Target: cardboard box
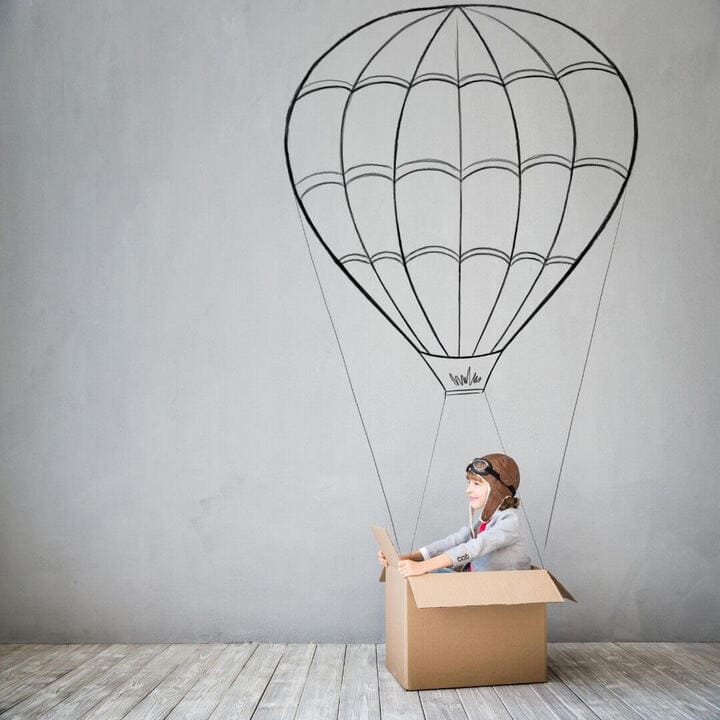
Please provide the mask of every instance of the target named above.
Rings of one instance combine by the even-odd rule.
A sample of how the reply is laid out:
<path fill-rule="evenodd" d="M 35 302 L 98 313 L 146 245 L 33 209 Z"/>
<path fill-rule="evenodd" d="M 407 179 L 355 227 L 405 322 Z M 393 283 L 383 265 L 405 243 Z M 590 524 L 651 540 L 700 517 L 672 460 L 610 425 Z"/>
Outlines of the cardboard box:
<path fill-rule="evenodd" d="M 385 582 L 386 612 L 385 620 L 386 666 L 404 688 L 410 690 L 541 682 L 547 681 L 546 626 L 546 603 L 576 599 L 547 570 L 534 567 L 530 570 L 441 573 L 432 573 L 403 579 L 397 568 L 399 557 L 386 528 L 372 526 L 373 533 L 389 564 L 379 578 Z"/>

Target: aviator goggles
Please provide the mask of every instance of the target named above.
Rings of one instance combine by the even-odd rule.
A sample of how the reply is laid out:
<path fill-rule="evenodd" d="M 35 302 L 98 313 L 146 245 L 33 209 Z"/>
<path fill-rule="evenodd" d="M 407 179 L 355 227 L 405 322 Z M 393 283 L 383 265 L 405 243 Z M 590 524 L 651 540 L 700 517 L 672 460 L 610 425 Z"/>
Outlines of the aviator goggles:
<path fill-rule="evenodd" d="M 490 462 L 483 458 L 476 458 L 466 467 L 466 472 L 479 476 L 491 475 L 504 485 L 509 488 L 514 498 L 516 491 L 514 487 L 510 485 L 506 485 L 501 479 L 499 475 Z"/>

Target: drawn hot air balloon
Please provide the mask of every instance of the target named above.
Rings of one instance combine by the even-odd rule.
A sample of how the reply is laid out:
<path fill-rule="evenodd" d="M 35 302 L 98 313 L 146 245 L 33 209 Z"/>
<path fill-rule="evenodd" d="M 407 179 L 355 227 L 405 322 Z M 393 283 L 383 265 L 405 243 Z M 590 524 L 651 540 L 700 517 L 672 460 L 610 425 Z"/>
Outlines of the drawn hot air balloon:
<path fill-rule="evenodd" d="M 304 217 L 334 261 L 363 294 L 422 356 L 448 393 L 482 392 L 500 355 L 576 267 L 605 226 L 616 207 L 630 175 L 636 151 L 637 119 L 628 85 L 613 62 L 587 38 L 569 26 L 538 13 L 492 5 L 466 5 L 397 12 L 368 23 L 341 39 L 314 63 L 296 91 L 288 111 L 285 143 L 289 175 Z"/>

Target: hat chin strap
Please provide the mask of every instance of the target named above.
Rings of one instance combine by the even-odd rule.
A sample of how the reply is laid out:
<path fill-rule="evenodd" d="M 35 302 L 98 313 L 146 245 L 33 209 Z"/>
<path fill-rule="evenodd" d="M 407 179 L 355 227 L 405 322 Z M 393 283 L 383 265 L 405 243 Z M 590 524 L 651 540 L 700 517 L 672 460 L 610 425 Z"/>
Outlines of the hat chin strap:
<path fill-rule="evenodd" d="M 483 513 L 487 505 L 487 503 L 490 497 L 490 493 L 489 492 L 480 510 L 480 518 L 481 522 L 489 522 L 489 521 L 500 506 L 506 499 L 514 497 L 511 495 L 507 495 L 503 497 L 495 511 L 491 515 L 487 520 L 483 520 Z M 469 524 L 472 537 L 477 537 L 473 527 L 473 523 L 474 511 L 472 507 L 471 503 L 468 504 L 469 520 Z"/>
<path fill-rule="evenodd" d="M 475 510 L 473 510 L 471 502 L 468 505 L 469 520 L 469 524 L 471 535 L 475 539 L 476 535 L 473 525 L 474 515 Z M 483 518 L 483 513 L 484 511 L 490 496 L 490 492 L 489 491 L 482 506 L 480 509 L 480 522 L 488 522 L 490 518 L 486 521 Z"/>

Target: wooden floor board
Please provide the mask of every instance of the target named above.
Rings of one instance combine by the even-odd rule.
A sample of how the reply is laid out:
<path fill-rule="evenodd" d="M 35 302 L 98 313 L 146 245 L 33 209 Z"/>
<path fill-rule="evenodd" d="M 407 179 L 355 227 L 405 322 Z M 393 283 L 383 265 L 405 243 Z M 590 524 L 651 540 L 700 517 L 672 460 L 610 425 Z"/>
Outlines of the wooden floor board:
<path fill-rule="evenodd" d="M 470 687 L 466 688 L 458 688 L 457 693 L 464 710 L 469 720 L 512 720 L 512 717 L 493 687 Z"/>
<path fill-rule="evenodd" d="M 658 672 L 611 643 L 587 643 L 574 646 L 579 655 L 584 658 L 586 665 L 595 674 L 617 695 L 623 698 L 625 702 L 647 718 L 661 718 L 665 720 L 687 720 L 697 718 L 712 718 L 714 711 L 713 707 L 665 676 L 660 677 Z"/>
<path fill-rule="evenodd" d="M 22 662 L 32 657 L 57 647 L 57 645 L 11 645 L 0 654 L 0 681 L 5 671 L 17 666 Z"/>
<path fill-rule="evenodd" d="M 536 691 L 533 683 L 523 685 L 504 685 L 495 687 L 496 693 L 511 716 L 515 720 L 535 720 L 538 716 L 552 720 L 563 720 L 567 716 L 556 711 L 550 703 Z"/>
<path fill-rule="evenodd" d="M 698 653 L 720 660 L 720 643 L 705 642 L 701 643 L 657 643 L 666 646 L 678 646 L 694 653 Z"/>
<path fill-rule="evenodd" d="M 422 690 L 418 691 L 424 715 L 427 720 L 467 720 L 467 714 L 458 694 L 457 689 L 438 689 L 436 690 Z"/>
<path fill-rule="evenodd" d="M 556 643 L 548 645 L 548 681 L 544 683 L 413 691 L 405 691 L 385 666 L 385 644 L 290 644 L 249 642 L 232 644 L 23 645 L 15 643 L 0 646 L 0 720 L 268 720 L 707 720 L 720 719 L 720 643 Z"/>
<path fill-rule="evenodd" d="M 34 720 L 53 709 L 71 695 L 79 690 L 96 676 L 101 674 L 121 661 L 128 653 L 131 648 L 127 645 L 111 645 L 94 654 L 71 670 L 44 686 L 22 701 L 16 704 L 1 716 L 6 720 Z"/>
<path fill-rule="evenodd" d="M 466 687 L 457 689 L 458 696 L 462 704 L 468 720 L 513 720 L 510 714 L 493 687 Z"/>
<path fill-rule="evenodd" d="M 342 644 L 318 644 L 315 650 L 294 720 L 333 720 L 337 717 L 339 705 L 346 646 Z"/>
<path fill-rule="evenodd" d="M 423 711 L 418 691 L 406 691 L 397 681 L 385 665 L 385 644 L 377 644 L 376 648 L 381 716 L 383 720 L 424 720 Z"/>
<path fill-rule="evenodd" d="M 210 716 L 211 720 L 249 720 L 253 713 L 283 655 L 285 644 L 259 644 L 253 653 L 223 694 L 217 706 Z"/>
<path fill-rule="evenodd" d="M 345 658 L 338 714 L 338 720 L 380 720 L 380 713 L 377 660 L 375 644 L 354 644 L 347 646 Z"/>
<path fill-rule="evenodd" d="M 712 649 L 708 649 L 708 644 L 662 643 L 657 643 L 658 648 L 670 656 L 677 662 L 690 670 L 698 673 L 716 684 L 720 684 L 720 658 L 716 657 Z"/>
<path fill-rule="evenodd" d="M 558 646 L 549 645 L 548 650 L 550 674 L 554 674 L 558 677 L 602 720 L 643 720 L 641 715 L 603 684 L 594 674 L 583 668 L 581 663 L 577 660 L 574 653 L 568 649 L 563 650 Z"/>
<path fill-rule="evenodd" d="M 156 654 L 134 674 L 119 684 L 104 698 L 83 716 L 83 720 L 109 720 L 113 718 L 122 718 L 136 705 L 168 676 L 179 665 L 186 660 L 190 652 L 187 645 L 168 645 L 160 652 Z"/>
<path fill-rule="evenodd" d="M 37 720 L 75 720 L 83 716 L 114 691 L 118 686 L 132 677 L 156 655 L 168 646 L 164 645 L 143 644 L 127 646 L 128 650 L 120 661 L 95 675 L 58 703 L 39 716 Z"/>
<path fill-rule="evenodd" d="M 252 716 L 253 720 L 293 720 L 312 661 L 315 650 L 315 644 L 292 644 L 286 646 L 285 651 L 270 680 Z"/>
<path fill-rule="evenodd" d="M 560 677 L 549 671 L 547 683 L 537 683 L 532 685 L 533 689 L 561 720 L 597 720 L 598 716 Z"/>
<path fill-rule="evenodd" d="M 256 643 L 227 644 L 216 659 L 192 687 L 184 697 L 167 716 L 166 720 L 207 720 L 218 705 L 223 695 L 237 676 L 257 647 Z"/>
<path fill-rule="evenodd" d="M 192 687 L 205 673 L 211 667 L 222 651 L 222 645 L 214 644 L 204 645 L 187 645 L 187 658 L 182 661 L 169 673 L 124 716 L 122 720 L 163 720 L 183 699 Z"/>
<path fill-rule="evenodd" d="M 672 652 L 662 648 L 655 647 L 655 643 L 617 643 L 620 647 L 636 656 L 645 662 L 651 667 L 667 676 L 716 707 L 720 717 L 720 685 L 708 680 L 707 676 L 687 668 L 680 662 L 675 659 Z"/>
<path fill-rule="evenodd" d="M 713 703 L 706 700 L 698 693 L 679 682 L 657 667 L 625 649 L 616 643 L 608 643 L 603 645 L 603 649 L 607 656 L 620 665 L 638 682 L 645 682 L 659 690 L 661 689 L 673 697 L 682 713 L 691 718 L 710 718 L 720 715 L 717 708 Z"/>
<path fill-rule="evenodd" d="M 64 654 L 69 653 L 77 646 L 69 645 L 56 645 L 52 646 L 31 646 L 32 649 L 25 652 L 20 652 L 15 662 L 6 667 L 0 674 L 0 704 L 4 695 L 10 688 L 15 686 L 23 679 L 31 676 Z"/>
<path fill-rule="evenodd" d="M 58 647 L 57 655 L 50 650 L 21 664 L 23 671 L 15 678 L 0 687 L 0 717 L 5 718 L 12 716 L 12 707 L 30 698 L 45 687 L 73 670 L 101 651 L 103 646 L 99 645 L 72 645 Z"/>

